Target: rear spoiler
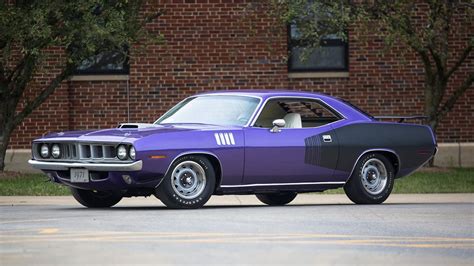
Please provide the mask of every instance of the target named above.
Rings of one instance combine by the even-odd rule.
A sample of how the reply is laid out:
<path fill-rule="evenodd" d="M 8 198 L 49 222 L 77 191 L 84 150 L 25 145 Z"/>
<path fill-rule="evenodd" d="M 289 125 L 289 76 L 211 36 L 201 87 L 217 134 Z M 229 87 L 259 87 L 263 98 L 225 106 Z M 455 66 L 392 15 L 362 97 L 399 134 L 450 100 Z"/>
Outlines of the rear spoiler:
<path fill-rule="evenodd" d="M 372 117 L 378 120 L 393 119 L 397 119 L 399 124 L 405 121 L 406 120 L 425 120 L 429 117 L 426 116 L 416 115 L 414 116 L 376 116 Z"/>

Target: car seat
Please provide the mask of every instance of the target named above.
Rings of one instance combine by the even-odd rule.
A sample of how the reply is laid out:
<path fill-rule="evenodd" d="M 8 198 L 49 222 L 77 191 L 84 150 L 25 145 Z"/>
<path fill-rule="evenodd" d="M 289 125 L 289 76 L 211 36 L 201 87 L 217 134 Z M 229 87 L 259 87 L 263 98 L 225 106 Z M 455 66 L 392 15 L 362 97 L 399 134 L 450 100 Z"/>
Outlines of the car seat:
<path fill-rule="evenodd" d="M 285 115 L 283 119 L 285 120 L 285 128 L 302 128 L 302 122 L 301 115 L 298 113 L 289 113 Z"/>

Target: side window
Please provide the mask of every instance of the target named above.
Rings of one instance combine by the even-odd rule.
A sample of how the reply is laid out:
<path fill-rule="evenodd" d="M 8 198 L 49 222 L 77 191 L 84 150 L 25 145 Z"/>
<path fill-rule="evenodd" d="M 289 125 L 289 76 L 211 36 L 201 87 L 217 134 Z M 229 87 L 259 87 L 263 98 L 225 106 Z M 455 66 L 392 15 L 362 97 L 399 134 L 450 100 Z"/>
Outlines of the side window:
<path fill-rule="evenodd" d="M 285 119 L 285 128 L 306 128 L 317 127 L 337 121 L 342 118 L 318 100 L 291 98 L 282 98 L 280 99 L 273 99 L 268 101 L 265 105 L 254 125 L 256 127 L 271 128 L 272 124 L 275 119 Z"/>

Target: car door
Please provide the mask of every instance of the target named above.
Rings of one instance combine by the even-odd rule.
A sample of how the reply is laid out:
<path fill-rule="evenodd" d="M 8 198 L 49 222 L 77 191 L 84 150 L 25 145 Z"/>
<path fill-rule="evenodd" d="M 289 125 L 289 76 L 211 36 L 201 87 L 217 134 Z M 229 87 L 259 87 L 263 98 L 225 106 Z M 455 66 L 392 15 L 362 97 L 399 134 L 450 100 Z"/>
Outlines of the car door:
<path fill-rule="evenodd" d="M 323 182 L 331 179 L 338 160 L 338 140 L 332 129 L 331 124 L 341 118 L 324 109 L 324 116 L 320 111 L 323 104 L 315 99 L 287 98 L 277 98 L 267 101 L 261 113 L 252 126 L 244 129 L 245 141 L 245 160 L 243 184 L 303 183 L 308 182 Z M 299 115 L 302 121 L 285 120 L 286 127 L 271 131 L 273 120 L 296 116 L 297 120 Z M 327 117 L 329 113 L 331 117 Z"/>

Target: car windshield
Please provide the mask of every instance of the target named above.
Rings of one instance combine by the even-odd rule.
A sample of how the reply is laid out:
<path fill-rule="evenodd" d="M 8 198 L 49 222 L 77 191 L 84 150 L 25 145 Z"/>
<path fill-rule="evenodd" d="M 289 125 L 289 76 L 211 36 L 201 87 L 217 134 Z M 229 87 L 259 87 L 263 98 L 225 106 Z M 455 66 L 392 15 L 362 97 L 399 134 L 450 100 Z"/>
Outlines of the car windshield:
<path fill-rule="evenodd" d="M 206 95 L 202 96 L 192 97 L 183 101 L 171 109 L 156 121 L 155 124 L 175 124 L 192 123 L 203 124 L 222 125 L 243 126 L 248 123 L 260 100 L 257 98 L 245 96 L 221 95 Z"/>

